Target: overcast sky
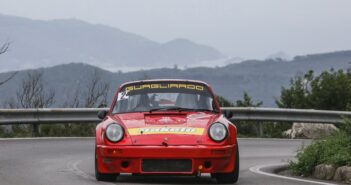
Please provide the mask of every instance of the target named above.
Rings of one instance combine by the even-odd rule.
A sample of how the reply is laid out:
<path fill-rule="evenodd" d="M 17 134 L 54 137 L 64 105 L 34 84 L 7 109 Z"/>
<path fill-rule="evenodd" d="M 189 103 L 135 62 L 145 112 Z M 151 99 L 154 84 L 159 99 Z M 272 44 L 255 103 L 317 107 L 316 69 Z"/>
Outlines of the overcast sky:
<path fill-rule="evenodd" d="M 129 32 L 133 32 L 159 42 L 165 42 L 177 38 L 187 38 L 199 43 L 211 45 L 227 55 L 247 58 L 258 58 L 262 59 L 272 54 L 283 51 L 291 56 L 312 53 L 351 49 L 351 0 L 244 0 L 240 1 L 230 0 L 127 0 L 123 1 L 117 0 L 0 0 L 0 13 L 4 14 L 21 16 L 36 19 L 51 19 L 74 18 L 93 23 L 99 23 L 116 27 Z"/>

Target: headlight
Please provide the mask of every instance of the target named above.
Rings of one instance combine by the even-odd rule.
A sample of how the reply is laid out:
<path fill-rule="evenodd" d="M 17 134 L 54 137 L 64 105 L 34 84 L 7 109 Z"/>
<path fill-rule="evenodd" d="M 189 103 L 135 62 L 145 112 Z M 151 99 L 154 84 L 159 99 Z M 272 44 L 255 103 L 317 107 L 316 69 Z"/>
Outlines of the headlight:
<path fill-rule="evenodd" d="M 216 142 L 220 142 L 224 140 L 227 136 L 228 132 L 227 134 L 227 129 L 225 125 L 221 123 L 217 122 L 215 123 L 214 123 L 210 126 L 209 131 L 209 135 L 212 140 Z"/>
<path fill-rule="evenodd" d="M 124 135 L 124 131 L 122 127 L 118 124 L 111 124 L 109 125 L 108 125 L 105 132 L 107 139 L 111 141 L 112 142 L 116 142 L 120 141 L 123 137 Z"/>

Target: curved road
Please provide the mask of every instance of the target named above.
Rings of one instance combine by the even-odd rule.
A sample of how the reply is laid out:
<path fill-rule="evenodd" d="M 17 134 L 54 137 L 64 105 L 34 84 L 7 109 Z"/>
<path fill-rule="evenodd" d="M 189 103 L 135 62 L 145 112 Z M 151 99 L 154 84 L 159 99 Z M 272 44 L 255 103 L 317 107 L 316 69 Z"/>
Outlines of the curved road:
<path fill-rule="evenodd" d="M 69 139 L 39 139 L 17 140 L 0 140 L 0 185 L 82 185 L 111 184 L 124 184 L 132 185 L 141 184 L 202 184 L 216 184 L 216 181 L 207 175 L 202 176 L 201 178 L 176 176 L 172 177 L 164 176 L 159 177 L 122 175 L 118 178 L 118 182 L 111 183 L 103 182 L 97 182 L 94 177 L 93 159 L 94 151 L 94 138 L 78 139 Z M 287 140 L 265 139 L 239 139 L 240 157 L 240 175 L 238 185 L 279 185 L 284 184 L 288 185 L 305 184 L 310 184 L 301 182 L 271 177 L 257 174 L 250 171 L 250 167 L 267 164 L 274 164 L 286 162 L 293 157 L 299 147 L 303 144 L 309 144 L 308 140 Z"/>

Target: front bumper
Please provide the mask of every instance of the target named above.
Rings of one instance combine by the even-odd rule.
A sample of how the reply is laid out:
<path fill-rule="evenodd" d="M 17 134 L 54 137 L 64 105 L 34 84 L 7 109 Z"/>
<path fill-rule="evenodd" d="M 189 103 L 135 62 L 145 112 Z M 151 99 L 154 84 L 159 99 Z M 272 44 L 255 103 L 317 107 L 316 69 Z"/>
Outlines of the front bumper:
<path fill-rule="evenodd" d="M 235 145 L 219 146 L 208 146 L 204 145 L 190 146 L 113 146 L 97 145 L 96 149 L 97 169 L 100 173 L 124 173 L 147 174 L 185 174 L 208 173 L 226 173 L 233 172 L 234 168 L 236 149 Z M 170 171 L 146 172 L 142 170 L 142 163 L 143 159 L 188 159 L 192 161 L 192 170 L 174 172 Z"/>

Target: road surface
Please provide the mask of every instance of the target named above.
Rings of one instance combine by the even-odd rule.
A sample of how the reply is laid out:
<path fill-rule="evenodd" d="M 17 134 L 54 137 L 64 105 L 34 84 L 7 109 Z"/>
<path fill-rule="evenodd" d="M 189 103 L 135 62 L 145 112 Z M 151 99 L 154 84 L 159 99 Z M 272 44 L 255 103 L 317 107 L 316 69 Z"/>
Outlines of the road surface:
<path fill-rule="evenodd" d="M 108 184 L 138 185 L 141 184 L 170 185 L 175 184 L 216 184 L 216 181 L 207 175 L 197 178 L 190 176 L 185 177 L 179 176 L 156 176 L 133 176 L 124 174 L 119 177 L 117 182 L 110 183 L 106 182 L 99 182 L 94 179 L 94 138 L 66 138 L 64 139 L 37 139 L 15 140 L 0 140 L 0 185 L 85 185 Z M 240 155 L 240 175 L 238 185 L 283 185 L 311 184 L 306 182 L 298 182 L 291 180 L 271 177 L 254 173 L 249 170 L 253 166 L 286 162 L 293 157 L 302 144 L 308 144 L 308 140 L 255 139 L 254 139 L 239 139 Z"/>

